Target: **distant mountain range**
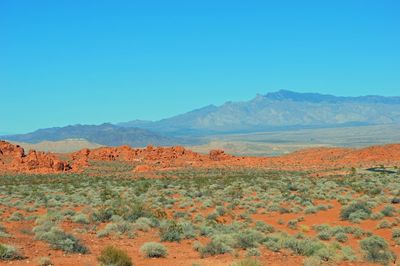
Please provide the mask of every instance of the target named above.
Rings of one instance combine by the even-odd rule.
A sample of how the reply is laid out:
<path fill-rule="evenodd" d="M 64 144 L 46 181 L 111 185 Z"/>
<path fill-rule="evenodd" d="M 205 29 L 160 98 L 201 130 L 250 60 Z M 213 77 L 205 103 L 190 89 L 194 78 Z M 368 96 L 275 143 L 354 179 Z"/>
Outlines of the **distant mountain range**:
<path fill-rule="evenodd" d="M 165 133 L 177 135 L 197 135 L 239 132 L 249 132 L 306 128 L 316 128 L 361 125 L 368 125 L 400 123 L 400 97 L 367 96 L 355 97 L 341 97 L 312 93 L 298 93 L 284 90 L 264 95 L 258 95 L 250 101 L 236 102 L 228 102 L 220 106 L 211 105 L 180 115 L 154 122 L 144 121 L 134 121 L 117 124 L 124 127 L 138 127 Z"/>
<path fill-rule="evenodd" d="M 169 118 L 156 121 L 150 121 L 136 120 L 117 124 L 87 125 L 77 125 L 44 129 L 40 129 L 32 133 L 15 135 L 2 136 L 0 138 L 18 142 L 37 143 L 44 141 L 58 141 L 68 139 L 84 139 L 95 144 L 114 146 L 126 144 L 139 147 L 149 144 L 167 146 L 172 145 L 197 144 L 201 142 L 198 137 L 202 137 L 217 134 L 243 133 L 269 131 L 315 128 L 326 128 L 350 126 L 400 124 L 400 97 L 367 96 L 355 97 L 340 97 L 315 93 L 298 93 L 284 90 L 257 96 L 250 101 L 234 102 L 227 102 L 220 106 L 211 105 Z"/>
<path fill-rule="evenodd" d="M 109 146 L 130 145 L 136 147 L 142 147 L 150 144 L 164 146 L 175 145 L 178 143 L 185 143 L 184 139 L 169 137 L 145 129 L 137 128 L 124 128 L 107 123 L 99 125 L 76 125 L 43 129 L 40 129 L 31 133 L 14 135 L 3 136 L 0 138 L 16 142 L 37 143 L 47 141 L 59 141 L 69 139 L 84 139 L 92 143 Z"/>

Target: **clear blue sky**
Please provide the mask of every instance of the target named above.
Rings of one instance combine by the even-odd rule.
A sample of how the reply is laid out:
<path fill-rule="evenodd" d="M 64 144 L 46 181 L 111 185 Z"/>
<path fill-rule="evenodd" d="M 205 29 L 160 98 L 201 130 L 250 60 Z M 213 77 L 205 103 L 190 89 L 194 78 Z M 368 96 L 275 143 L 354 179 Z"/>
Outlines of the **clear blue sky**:
<path fill-rule="evenodd" d="M 0 5 L 0 133 L 13 133 L 30 131 L 39 128 L 81 123 L 93 124 L 141 119 L 157 120 L 210 104 L 221 104 L 226 101 L 250 100 L 258 93 L 262 94 L 280 89 L 347 95 L 379 94 L 384 95 L 400 95 L 400 0 L 273 1 L 150 1 L 81 1 L 1 0 Z"/>

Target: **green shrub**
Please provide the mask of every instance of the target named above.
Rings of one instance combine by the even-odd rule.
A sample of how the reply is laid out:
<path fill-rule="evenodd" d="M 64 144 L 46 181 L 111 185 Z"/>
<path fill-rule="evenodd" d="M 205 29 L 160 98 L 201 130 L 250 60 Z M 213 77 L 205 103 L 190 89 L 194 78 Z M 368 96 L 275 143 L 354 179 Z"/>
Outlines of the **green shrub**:
<path fill-rule="evenodd" d="M 392 238 L 395 239 L 400 238 L 400 228 L 396 228 L 392 230 Z"/>
<path fill-rule="evenodd" d="M 305 258 L 303 262 L 303 266 L 318 266 L 322 265 L 322 262 L 320 258 L 315 256 L 313 256 L 311 257 Z"/>
<path fill-rule="evenodd" d="M 24 220 L 24 218 L 23 214 L 17 211 L 15 213 L 14 211 L 8 219 L 10 221 L 20 221 Z"/>
<path fill-rule="evenodd" d="M 78 223 L 84 224 L 88 224 L 90 223 L 89 219 L 86 215 L 82 213 L 77 213 L 79 214 L 74 215 L 72 219 L 73 222 Z"/>
<path fill-rule="evenodd" d="M 110 208 L 102 208 L 98 210 L 94 212 L 93 212 L 91 217 L 94 221 L 101 222 L 109 222 L 111 218 L 113 215 L 113 210 Z"/>
<path fill-rule="evenodd" d="M 285 247 L 293 251 L 295 254 L 303 256 L 311 256 L 315 254 L 319 249 L 324 248 L 323 244 L 317 241 L 310 239 L 297 239 L 292 237 L 288 237 L 284 242 L 284 247 Z"/>
<path fill-rule="evenodd" d="M 293 230 L 297 229 L 298 220 L 296 219 L 292 220 L 289 220 L 287 224 L 288 227 Z"/>
<path fill-rule="evenodd" d="M 72 235 L 64 232 L 63 230 L 59 228 L 54 226 L 49 231 L 42 234 L 41 235 L 39 239 L 49 243 L 52 248 L 58 250 L 62 250 L 67 252 L 76 253 L 80 253 L 84 254 L 88 252 L 88 248 L 83 245 L 80 240 L 76 238 Z"/>
<path fill-rule="evenodd" d="M 258 246 L 260 242 L 264 239 L 264 235 L 261 233 L 253 229 L 248 229 L 244 231 L 241 231 L 235 235 L 235 238 L 237 242 L 237 246 L 244 249 L 250 248 L 254 248 Z"/>
<path fill-rule="evenodd" d="M 118 235 L 122 235 L 126 234 L 130 237 L 134 237 L 133 226 L 131 223 L 124 221 L 119 221 L 121 222 L 111 223 L 107 224 L 104 229 L 99 231 L 97 234 L 98 237 L 103 237 L 108 236 L 112 234 Z"/>
<path fill-rule="evenodd" d="M 246 250 L 246 256 L 249 257 L 256 256 L 260 256 L 261 254 L 258 248 L 250 248 Z"/>
<path fill-rule="evenodd" d="M 336 240 L 341 243 L 343 243 L 347 242 L 348 238 L 348 236 L 344 233 L 339 233 L 335 235 Z"/>
<path fill-rule="evenodd" d="M 362 219 L 360 220 L 366 219 L 370 216 L 372 212 L 371 209 L 366 203 L 362 202 L 356 202 L 342 208 L 340 214 L 341 219 L 344 220 L 351 220 L 353 221 L 357 219 Z"/>
<path fill-rule="evenodd" d="M 49 257 L 41 257 L 39 260 L 38 264 L 40 265 L 38 266 L 53 266 L 54 264 Z"/>
<path fill-rule="evenodd" d="M 389 216 L 389 217 L 393 216 L 396 210 L 393 206 L 388 205 L 384 207 L 381 212 L 384 216 Z"/>
<path fill-rule="evenodd" d="M 201 257 L 212 256 L 219 254 L 223 254 L 231 252 L 233 249 L 231 248 L 235 245 L 235 241 L 232 236 L 228 235 L 215 235 L 205 246 L 201 247 L 200 247 L 199 251 L 201 255 Z"/>
<path fill-rule="evenodd" d="M 394 256 L 390 250 L 389 249 L 388 243 L 382 238 L 378 236 L 370 236 L 360 241 L 360 245 L 361 249 L 365 252 L 365 258 L 369 261 L 376 263 L 388 264 L 394 260 Z"/>
<path fill-rule="evenodd" d="M 101 266 L 111 266 L 109 265 L 116 266 L 132 266 L 133 264 L 131 259 L 127 254 L 126 252 L 113 246 L 107 246 L 102 250 L 100 255 L 97 260 Z"/>
<path fill-rule="evenodd" d="M 309 206 L 305 208 L 304 211 L 305 214 L 314 214 L 318 212 L 318 211 L 317 207 L 311 206 Z"/>
<path fill-rule="evenodd" d="M 257 221 L 255 224 L 255 229 L 258 231 L 265 233 L 273 233 L 275 230 L 275 228 L 271 225 L 264 223 L 266 222 L 261 221 Z"/>
<path fill-rule="evenodd" d="M 330 245 L 331 246 L 326 246 L 321 248 L 317 250 L 314 254 L 315 255 L 321 259 L 321 261 L 326 262 L 331 262 L 335 261 L 338 256 L 338 251 L 334 246 Z"/>
<path fill-rule="evenodd" d="M 26 258 L 20 253 L 20 252 L 18 249 L 12 246 L 3 244 L 0 244 L 0 260 L 17 260 Z"/>
<path fill-rule="evenodd" d="M 261 266 L 261 263 L 254 259 L 249 258 L 245 258 L 247 259 L 244 259 L 231 265 L 232 266 Z"/>
<path fill-rule="evenodd" d="M 353 249 L 352 248 L 348 246 L 343 246 L 345 247 L 342 247 L 343 260 L 348 261 L 355 261 L 357 260 L 357 256 Z"/>
<path fill-rule="evenodd" d="M 176 242 L 180 242 L 183 236 L 182 237 L 183 232 L 182 227 L 174 221 L 166 221 L 160 224 L 160 237 L 161 241 Z"/>
<path fill-rule="evenodd" d="M 265 244 L 266 248 L 274 252 L 279 252 L 281 250 L 282 246 L 282 244 L 279 238 L 269 237 L 268 236 L 264 242 L 264 246 Z"/>
<path fill-rule="evenodd" d="M 0 237 L 2 237 L 7 238 L 11 236 L 9 233 L 8 234 L 6 228 L 2 225 L 0 225 Z"/>
<path fill-rule="evenodd" d="M 329 230 L 325 230 L 321 232 L 320 232 L 317 237 L 321 240 L 330 240 L 332 236 L 331 232 Z"/>
<path fill-rule="evenodd" d="M 197 234 L 196 233 L 194 226 L 189 222 L 182 222 L 178 224 L 180 225 L 182 232 L 182 237 L 185 239 L 191 239 L 195 238 Z"/>
<path fill-rule="evenodd" d="M 153 242 L 149 242 L 144 244 L 143 244 L 140 249 L 140 252 L 146 257 L 151 258 L 155 258 L 166 257 L 168 253 L 167 248 L 163 245 L 159 243 Z"/>
<path fill-rule="evenodd" d="M 383 220 L 379 222 L 377 226 L 377 229 L 384 229 L 389 228 L 391 227 L 391 223 L 387 220 Z"/>
<path fill-rule="evenodd" d="M 385 216 L 380 212 L 376 213 L 373 213 L 370 218 L 373 220 L 379 220 L 383 218 Z"/>

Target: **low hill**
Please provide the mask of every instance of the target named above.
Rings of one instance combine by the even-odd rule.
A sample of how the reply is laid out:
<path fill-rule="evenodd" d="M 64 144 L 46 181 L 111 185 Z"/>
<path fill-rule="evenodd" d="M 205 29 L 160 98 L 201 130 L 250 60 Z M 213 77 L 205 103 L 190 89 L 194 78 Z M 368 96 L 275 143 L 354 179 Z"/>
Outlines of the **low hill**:
<path fill-rule="evenodd" d="M 80 150 L 86 148 L 93 149 L 98 148 L 104 146 L 99 144 L 90 142 L 84 139 L 65 139 L 67 140 L 53 141 L 43 141 L 38 143 L 16 142 L 11 141 L 11 143 L 15 144 L 20 146 L 26 150 L 34 150 L 47 152 L 62 153 L 68 153 Z"/>

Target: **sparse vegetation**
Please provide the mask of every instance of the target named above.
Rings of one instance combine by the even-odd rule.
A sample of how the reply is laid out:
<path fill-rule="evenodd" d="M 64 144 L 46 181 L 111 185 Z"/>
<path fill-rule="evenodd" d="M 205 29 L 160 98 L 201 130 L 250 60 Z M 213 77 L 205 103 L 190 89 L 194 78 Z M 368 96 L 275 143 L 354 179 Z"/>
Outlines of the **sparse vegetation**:
<path fill-rule="evenodd" d="M 145 256 L 149 258 L 157 258 L 166 257 L 168 254 L 167 248 L 163 245 L 159 243 L 153 242 L 150 242 L 143 244 L 141 248 L 140 247 L 140 252 Z"/>
<path fill-rule="evenodd" d="M 108 266 L 112 265 L 119 266 L 132 266 L 133 264 L 131 259 L 127 254 L 126 252 L 120 249 L 113 246 L 106 246 L 101 252 L 100 256 L 98 257 L 98 261 L 101 266 Z"/>
<path fill-rule="evenodd" d="M 24 257 L 17 248 L 14 247 L 9 245 L 1 244 L 0 245 L 0 260 L 16 260 L 23 259 Z"/>
<path fill-rule="evenodd" d="M 186 169 L 159 172 L 160 179 L 132 178 L 123 174 L 128 168 L 117 164 L 103 163 L 97 167 L 108 169 L 115 167 L 120 174 L 112 178 L 105 178 L 102 170 L 90 169 L 92 175 L 80 174 L 72 175 L 0 177 L 0 189 L 5 192 L 0 201 L 5 210 L 2 217 L 5 224 L 22 222 L 33 225 L 23 227 L 24 235 L 46 243 L 53 249 L 58 249 L 70 253 L 88 253 L 91 242 L 81 242 L 81 235 L 92 234 L 100 238 L 102 243 L 116 240 L 127 244 L 133 238 L 141 238 L 149 234 L 158 234 L 160 243 L 147 243 L 139 249 L 145 258 L 168 256 L 167 245 L 181 245 L 185 248 L 187 240 L 189 250 L 197 252 L 204 258 L 228 253 L 239 259 L 239 263 L 257 263 L 257 257 L 262 256 L 265 249 L 275 252 L 288 252 L 304 258 L 304 265 L 334 264 L 343 261 L 365 260 L 384 264 L 394 259 L 389 246 L 374 238 L 372 233 L 377 230 L 391 230 L 392 234 L 388 241 L 400 242 L 399 223 L 399 210 L 388 203 L 400 190 L 398 181 L 382 175 L 362 175 L 357 173 L 350 177 L 319 177 L 317 183 L 304 172 L 281 172 L 252 169 L 221 170 L 215 169 Z M 329 222 L 313 225 L 309 223 L 322 212 L 328 212 L 333 208 L 340 211 L 341 219 L 357 223 L 369 218 L 377 226 L 367 231 L 355 224 L 351 226 L 331 226 Z M 99 258 L 114 260 L 132 261 L 123 255 L 126 247 L 115 248 L 103 251 Z M 0 228 L 0 237 L 10 237 L 15 233 L 2 224 Z M 347 246 L 354 239 L 360 240 L 360 248 L 354 250 Z M 31 210 L 47 210 L 39 214 Z M 241 260 L 245 257 L 252 257 L 248 260 Z"/>

